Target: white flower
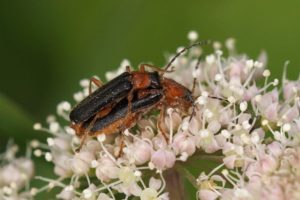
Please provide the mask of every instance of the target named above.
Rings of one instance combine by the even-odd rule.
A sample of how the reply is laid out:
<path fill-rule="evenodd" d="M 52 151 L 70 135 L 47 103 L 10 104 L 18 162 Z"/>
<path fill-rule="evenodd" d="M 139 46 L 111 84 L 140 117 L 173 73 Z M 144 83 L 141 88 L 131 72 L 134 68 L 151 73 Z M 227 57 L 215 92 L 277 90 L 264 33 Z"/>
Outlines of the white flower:
<path fill-rule="evenodd" d="M 126 198 L 139 197 L 143 200 L 168 200 L 178 188 L 171 189 L 170 194 L 166 192 L 166 185 L 171 183 L 164 179 L 163 174 L 178 169 L 197 189 L 197 198 L 204 200 L 277 199 L 299 199 L 300 137 L 300 80 L 291 81 L 284 77 L 282 81 L 282 89 L 278 79 L 270 80 L 271 70 L 265 69 L 267 60 L 265 52 L 261 53 L 257 59 L 252 59 L 243 54 L 238 54 L 235 47 L 235 40 L 231 38 L 226 41 L 227 54 L 218 41 L 213 44 L 215 52 L 204 56 L 201 47 L 195 47 L 179 56 L 172 65 L 176 71 L 163 75 L 176 81 L 188 88 L 194 88 L 194 104 L 186 113 L 179 109 L 170 108 L 164 103 L 165 115 L 162 120 L 157 112 L 145 112 L 140 114 L 136 126 L 124 131 L 124 141 L 119 134 L 99 135 L 98 140 L 94 138 L 88 138 L 79 153 L 75 153 L 75 149 L 79 146 L 80 140 L 69 127 L 68 115 L 72 106 L 66 100 L 57 106 L 57 114 L 68 121 L 64 124 L 52 115 L 47 119 L 48 128 L 44 128 L 40 123 L 34 124 L 34 129 L 50 133 L 46 145 L 41 142 L 32 142 L 36 156 L 45 156 L 47 160 L 54 164 L 54 172 L 58 176 L 58 180 L 39 178 L 49 183 L 48 188 L 60 187 L 61 191 L 56 197 L 63 199 L 114 199 L 120 194 Z M 19 181 L 17 185 L 25 185 L 19 180 L 23 173 L 13 165 L 8 165 L 5 169 L 14 175 L 0 174 L 0 185 L 13 180 Z M 75 93 L 74 97 L 77 102 L 88 96 L 89 79 L 84 79 L 81 83 L 82 90 Z M 125 71 L 130 64 L 128 60 L 124 60 L 119 69 L 106 74 L 107 80 L 111 80 Z M 207 159 L 211 159 L 219 165 L 207 174 L 200 170 Z M 188 39 L 193 42 L 198 39 L 198 34 L 193 31 L 188 34 Z M 187 166 L 192 164 L 194 171 L 198 169 L 199 177 L 195 179 Z M 259 78 L 264 78 L 264 85 L 255 84 Z M 13 191 L 11 187 L 6 187 L 4 191 L 9 194 Z M 146 176 L 150 177 L 149 185 L 145 184 Z M 198 61 L 200 55 L 206 59 Z M 173 54 L 166 59 L 172 60 Z M 36 188 L 32 193 L 41 191 Z M 31 176 L 32 172 L 24 170 Z M 175 182 L 180 180 L 174 176 Z"/>

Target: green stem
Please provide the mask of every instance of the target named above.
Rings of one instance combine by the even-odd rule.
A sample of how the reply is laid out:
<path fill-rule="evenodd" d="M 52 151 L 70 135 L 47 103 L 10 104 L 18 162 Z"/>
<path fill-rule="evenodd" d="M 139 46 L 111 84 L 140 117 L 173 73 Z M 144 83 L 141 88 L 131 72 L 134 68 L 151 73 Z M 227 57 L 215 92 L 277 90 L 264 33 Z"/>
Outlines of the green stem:
<path fill-rule="evenodd" d="M 224 156 L 220 154 L 216 153 L 212 154 L 207 154 L 203 152 L 197 152 L 197 153 L 190 157 L 186 163 L 188 164 L 189 163 L 193 163 L 191 162 L 196 161 L 200 159 L 203 160 L 208 160 L 218 163 L 223 163 L 223 160 Z"/>
<path fill-rule="evenodd" d="M 169 198 L 172 200 L 185 200 L 186 198 L 182 177 L 180 173 L 175 169 L 177 168 L 172 168 L 172 169 L 165 171 L 163 175 L 165 179 L 166 183 L 166 188 L 169 193 Z"/>
<path fill-rule="evenodd" d="M 181 165 L 180 164 L 176 164 L 175 168 L 176 168 L 179 173 L 183 176 L 197 189 L 198 189 L 198 186 L 196 178 L 193 175 L 193 174 Z"/>

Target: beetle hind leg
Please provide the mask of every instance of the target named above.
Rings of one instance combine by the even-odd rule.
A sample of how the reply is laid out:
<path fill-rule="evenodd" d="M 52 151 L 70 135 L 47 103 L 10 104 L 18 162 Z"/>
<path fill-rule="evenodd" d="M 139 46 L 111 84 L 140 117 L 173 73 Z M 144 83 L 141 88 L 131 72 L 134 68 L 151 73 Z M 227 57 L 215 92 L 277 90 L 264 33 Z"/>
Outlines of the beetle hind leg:
<path fill-rule="evenodd" d="M 125 139 L 123 131 L 122 131 L 120 135 L 120 141 L 121 139 L 119 146 L 119 151 L 117 155 L 117 158 L 120 158 L 123 154 L 124 153 L 123 150 L 125 146 L 125 142 L 124 141 Z"/>
<path fill-rule="evenodd" d="M 75 149 L 75 152 L 78 153 L 79 153 L 85 143 L 85 142 L 87 138 L 88 134 L 85 132 L 81 138 L 80 144 L 78 148 Z"/>
<path fill-rule="evenodd" d="M 165 111 L 164 107 L 161 107 L 160 109 L 159 120 L 157 122 L 157 126 L 160 131 L 162 134 L 166 142 L 168 142 L 168 138 L 167 134 L 164 130 L 162 126 L 162 124 L 165 119 Z"/>

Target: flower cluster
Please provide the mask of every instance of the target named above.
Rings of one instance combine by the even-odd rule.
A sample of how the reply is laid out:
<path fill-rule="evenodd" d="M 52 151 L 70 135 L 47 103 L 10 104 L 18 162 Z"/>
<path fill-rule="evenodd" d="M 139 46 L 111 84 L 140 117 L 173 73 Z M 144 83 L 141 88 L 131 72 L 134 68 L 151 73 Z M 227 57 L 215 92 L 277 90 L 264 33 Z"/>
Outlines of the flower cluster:
<path fill-rule="evenodd" d="M 300 81 L 288 81 L 284 73 L 281 85 L 278 79 L 269 80 L 271 73 L 266 67 L 267 58 L 264 52 L 255 60 L 249 59 L 246 55 L 236 54 L 235 39 L 228 39 L 225 44 L 229 56 L 223 56 L 222 44 L 218 42 L 213 43 L 213 53 L 204 56 L 201 47 L 195 47 L 174 61 L 174 72 L 166 75 L 182 84 L 188 88 L 194 88 L 195 106 L 195 113 L 191 118 L 192 108 L 189 114 L 184 113 L 180 110 L 172 108 L 167 108 L 162 129 L 168 133 L 168 140 L 165 139 L 157 125 L 159 118 L 156 113 L 142 116 L 135 128 L 124 131 L 125 141 L 122 155 L 118 156 L 122 145 L 120 134 L 110 135 L 100 135 L 96 138 L 89 138 L 79 153 L 74 152 L 81 142 L 69 125 L 69 113 L 72 107 L 70 103 L 65 101 L 59 104 L 57 108 L 57 115 L 68 121 L 63 125 L 52 115 L 47 118 L 48 126 L 44 127 L 38 123 L 34 125 L 34 129 L 48 132 L 47 144 L 39 143 L 33 153 L 37 156 L 44 156 L 46 160 L 54 164 L 54 173 L 60 177 L 54 180 L 43 177 L 37 177 L 47 182 L 49 188 L 58 187 L 62 188 L 56 198 L 63 199 L 128 199 L 132 197 L 138 197 L 143 200 L 155 199 L 160 200 L 173 199 L 172 195 L 173 191 L 167 190 L 169 183 L 164 173 L 179 166 L 184 167 L 188 160 L 197 159 L 205 154 L 207 159 L 218 157 L 219 165 L 208 174 L 199 170 L 198 178 L 188 177 L 196 188 L 198 198 L 202 200 L 226 199 L 300 199 L 300 147 L 300 119 L 299 115 L 300 107 Z M 85 79 L 79 82 L 83 89 L 74 95 L 75 102 L 79 102 L 88 95 L 89 80 Z M 107 81 L 124 71 L 129 62 L 125 60 L 117 71 L 107 73 Z M 196 32 L 190 32 L 188 38 L 192 43 L 196 41 L 198 36 Z M 265 79 L 261 87 L 255 81 L 259 79 Z M 174 56 L 170 54 L 169 61 Z"/>
<path fill-rule="evenodd" d="M 0 155 L 0 199 L 7 200 L 13 199 L 14 200 L 28 200 L 33 198 L 29 189 L 29 183 L 34 173 L 34 165 L 30 157 L 30 150 L 28 150 L 26 157 L 22 157 L 16 158 L 16 154 L 18 150 L 18 146 L 13 144 L 10 140 L 7 146 L 6 151 Z"/>

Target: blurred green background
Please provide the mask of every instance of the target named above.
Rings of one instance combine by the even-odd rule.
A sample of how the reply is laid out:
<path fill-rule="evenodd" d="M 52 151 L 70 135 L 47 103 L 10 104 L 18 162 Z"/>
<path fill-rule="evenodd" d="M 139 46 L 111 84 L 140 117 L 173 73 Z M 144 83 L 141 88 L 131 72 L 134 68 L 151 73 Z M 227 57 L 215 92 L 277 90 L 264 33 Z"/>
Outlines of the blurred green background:
<path fill-rule="evenodd" d="M 207 1 L 201 0 L 186 1 L 154 0 L 150 1 L 134 0 L 85 1 L 73 0 L 0 0 L 0 7 L 0 140 L 1 150 L 9 137 L 15 137 L 18 144 L 24 145 L 32 137 L 46 138 L 46 135 L 36 133 L 31 130 L 33 121 L 44 121 L 47 114 L 55 112 L 57 103 L 63 100 L 71 100 L 74 92 L 78 90 L 78 81 L 96 74 L 104 79 L 104 71 L 116 69 L 124 58 L 128 58 L 135 67 L 142 62 L 150 61 L 159 66 L 165 64 L 164 53 L 175 51 L 176 47 L 188 44 L 186 37 L 189 30 L 197 30 L 201 39 L 208 39 L 222 41 L 229 37 L 236 38 L 239 52 L 247 52 L 254 59 L 263 48 L 267 51 L 269 59 L 268 66 L 273 70 L 273 76 L 281 76 L 283 63 L 290 59 L 289 78 L 297 78 L 300 67 L 300 58 L 299 54 L 300 46 L 300 1 L 294 0 L 211 0 Z"/>

